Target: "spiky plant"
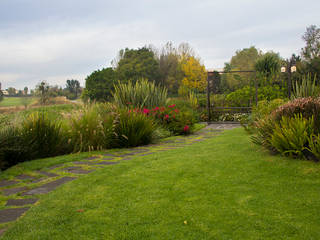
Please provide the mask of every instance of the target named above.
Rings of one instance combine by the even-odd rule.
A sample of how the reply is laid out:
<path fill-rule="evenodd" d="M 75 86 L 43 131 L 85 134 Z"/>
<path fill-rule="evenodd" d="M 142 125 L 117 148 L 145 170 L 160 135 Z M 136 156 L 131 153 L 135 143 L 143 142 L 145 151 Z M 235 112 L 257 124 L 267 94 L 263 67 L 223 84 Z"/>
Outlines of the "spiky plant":
<path fill-rule="evenodd" d="M 156 85 L 154 82 L 150 82 L 145 79 L 141 79 L 134 84 L 130 81 L 126 84 L 120 82 L 116 85 L 114 87 L 113 97 L 116 104 L 120 107 L 132 106 L 138 108 L 150 108 L 158 106 L 165 106 L 167 99 L 167 89 L 164 87 Z"/>
<path fill-rule="evenodd" d="M 313 80 L 311 74 L 308 74 L 302 77 L 301 85 L 298 81 L 297 81 L 293 87 L 293 93 L 292 97 L 295 98 L 312 97 L 316 96 L 316 75 L 314 75 Z"/>

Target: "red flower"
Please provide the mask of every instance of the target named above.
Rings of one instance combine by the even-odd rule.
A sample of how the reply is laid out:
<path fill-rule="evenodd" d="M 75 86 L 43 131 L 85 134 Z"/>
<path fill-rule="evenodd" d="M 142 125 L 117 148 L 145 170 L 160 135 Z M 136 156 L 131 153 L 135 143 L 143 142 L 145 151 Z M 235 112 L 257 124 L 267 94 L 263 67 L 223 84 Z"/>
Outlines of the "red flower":
<path fill-rule="evenodd" d="M 165 111 L 165 107 L 161 107 L 160 110 L 161 112 Z"/>
<path fill-rule="evenodd" d="M 179 113 L 179 110 L 177 109 L 173 110 L 177 113 Z"/>
<path fill-rule="evenodd" d="M 190 128 L 188 125 L 185 125 L 184 129 L 183 130 L 184 132 L 188 132 Z"/>
<path fill-rule="evenodd" d="M 159 107 L 157 107 L 152 110 L 157 111 L 159 110 Z"/>
<path fill-rule="evenodd" d="M 176 106 L 174 103 L 173 105 L 167 106 L 170 108 L 172 108 Z"/>
<path fill-rule="evenodd" d="M 169 115 L 167 113 L 164 118 L 166 119 L 164 120 L 168 120 L 169 119 Z"/>
<path fill-rule="evenodd" d="M 150 110 L 145 108 L 144 110 L 143 108 L 143 113 L 145 114 L 149 114 Z"/>
<path fill-rule="evenodd" d="M 133 104 L 131 102 L 127 102 L 127 105 Z"/>

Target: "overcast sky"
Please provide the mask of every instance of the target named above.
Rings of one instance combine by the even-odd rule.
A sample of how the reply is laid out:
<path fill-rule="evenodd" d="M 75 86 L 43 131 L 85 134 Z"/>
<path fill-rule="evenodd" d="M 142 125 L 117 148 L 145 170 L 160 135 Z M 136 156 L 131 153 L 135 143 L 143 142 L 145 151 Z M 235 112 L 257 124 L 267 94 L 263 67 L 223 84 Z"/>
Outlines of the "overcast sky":
<path fill-rule="evenodd" d="M 47 80 L 51 85 L 56 84 L 64 86 L 66 79 L 79 79 L 83 86 L 85 77 L 93 71 L 108 66 L 119 50 L 126 47 L 136 48 L 151 44 L 159 47 L 171 40 L 176 45 L 182 42 L 188 42 L 195 50 L 207 68 L 221 68 L 234 54 L 236 50 L 246 48 L 253 45 L 262 50 L 279 52 L 282 57 L 288 57 L 293 53 L 299 53 L 304 44 L 301 38 L 307 26 L 313 24 L 320 26 L 320 0 L 293 0 L 289 1 L 277 0 L 169 0 L 62 0 L 0 0 L 0 81 L 5 89 L 10 86 L 22 89 L 25 85 L 32 89 L 40 80 Z"/>

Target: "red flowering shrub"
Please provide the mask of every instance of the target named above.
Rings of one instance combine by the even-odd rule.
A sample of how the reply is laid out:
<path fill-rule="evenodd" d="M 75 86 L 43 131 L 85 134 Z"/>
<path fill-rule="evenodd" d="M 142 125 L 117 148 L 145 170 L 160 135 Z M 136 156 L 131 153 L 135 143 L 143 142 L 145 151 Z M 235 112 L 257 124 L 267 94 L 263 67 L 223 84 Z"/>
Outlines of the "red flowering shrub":
<path fill-rule="evenodd" d="M 151 117 L 157 122 L 174 134 L 176 135 L 181 134 L 188 134 L 191 132 L 191 128 L 195 122 L 193 118 L 192 114 L 189 113 L 184 111 L 180 111 L 179 109 L 175 108 L 176 104 L 174 104 L 167 107 L 156 107 L 152 109 L 150 109 L 144 108 L 143 110 L 136 108 L 134 109 L 130 109 L 129 112 L 135 112 L 133 113 L 139 112 Z"/>

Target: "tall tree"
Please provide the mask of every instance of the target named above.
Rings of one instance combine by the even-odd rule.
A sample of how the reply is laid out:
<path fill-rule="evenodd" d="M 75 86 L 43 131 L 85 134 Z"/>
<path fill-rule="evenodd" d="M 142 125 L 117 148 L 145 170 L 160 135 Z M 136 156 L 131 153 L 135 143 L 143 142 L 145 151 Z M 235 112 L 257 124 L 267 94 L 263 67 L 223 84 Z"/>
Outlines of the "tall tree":
<path fill-rule="evenodd" d="M 279 54 L 277 53 L 272 52 L 268 52 L 264 54 L 257 60 L 257 61 L 255 65 L 255 70 L 264 75 L 268 78 L 274 73 L 279 72 L 281 67 L 281 59 Z"/>
<path fill-rule="evenodd" d="M 207 83 L 206 81 L 207 75 L 205 67 L 200 62 L 200 60 L 194 57 L 189 57 L 183 61 L 182 64 L 182 69 L 184 73 L 184 77 L 182 81 L 183 85 L 189 87 L 187 88 L 195 90 L 200 91 L 204 91 Z"/>
<path fill-rule="evenodd" d="M 86 100 L 87 99 L 98 101 L 106 101 L 110 100 L 114 86 L 117 80 L 117 73 L 111 68 L 103 68 L 105 69 L 95 71 L 89 75 L 86 79 L 85 88 L 82 95 L 82 98 Z"/>
<path fill-rule="evenodd" d="M 130 49 L 126 48 L 125 50 L 121 50 L 119 55 L 119 59 L 117 63 L 116 70 L 118 78 L 121 82 L 127 82 L 130 80 L 134 82 L 142 78 L 158 82 L 159 80 L 159 64 L 157 59 L 153 51 L 150 48 L 144 47 L 137 49 Z"/>
<path fill-rule="evenodd" d="M 24 87 L 24 95 L 27 95 L 28 93 L 28 87 L 26 87 L 28 86 Z"/>
<path fill-rule="evenodd" d="M 16 95 L 16 89 L 12 87 L 9 87 L 8 90 L 9 95 L 12 96 Z"/>
<path fill-rule="evenodd" d="M 69 92 L 71 95 L 67 98 L 72 99 L 76 99 L 78 96 L 78 94 L 80 90 L 80 82 L 78 80 L 70 79 L 72 80 L 67 80 L 66 83 L 66 88 Z"/>
<path fill-rule="evenodd" d="M 36 95 L 40 97 L 40 104 L 44 105 L 44 104 L 48 103 L 48 102 L 50 98 L 50 91 L 49 93 L 50 88 L 49 84 L 45 81 L 41 81 L 36 87 Z"/>
<path fill-rule="evenodd" d="M 259 51 L 253 46 L 249 47 L 251 48 L 245 48 L 241 50 L 236 51 L 236 54 L 231 58 L 230 63 L 226 63 L 225 66 L 224 70 L 227 71 L 243 71 L 254 70 L 254 69 L 256 62 L 261 55 L 261 51 Z M 249 84 L 253 79 L 253 75 L 250 73 L 238 73 L 234 74 L 227 74 L 223 75 L 223 79 L 227 84 L 230 90 L 234 90 L 242 87 Z"/>
<path fill-rule="evenodd" d="M 0 102 L 4 99 L 4 95 L 1 89 L 0 91 Z"/>
<path fill-rule="evenodd" d="M 319 58 L 320 56 L 320 28 L 317 28 L 316 25 L 312 25 L 308 27 L 307 27 L 306 31 L 302 37 L 303 40 L 305 41 L 306 45 L 303 49 L 302 47 L 302 53 L 303 59 L 309 62 L 313 59 L 315 58 Z"/>
<path fill-rule="evenodd" d="M 171 93 L 177 93 L 179 86 L 180 85 L 183 78 L 183 73 L 180 62 L 181 57 L 179 55 L 177 49 L 173 46 L 171 42 L 169 42 L 163 46 L 160 52 L 159 59 L 159 64 L 160 80 L 161 84 L 167 87 L 170 94 Z"/>

